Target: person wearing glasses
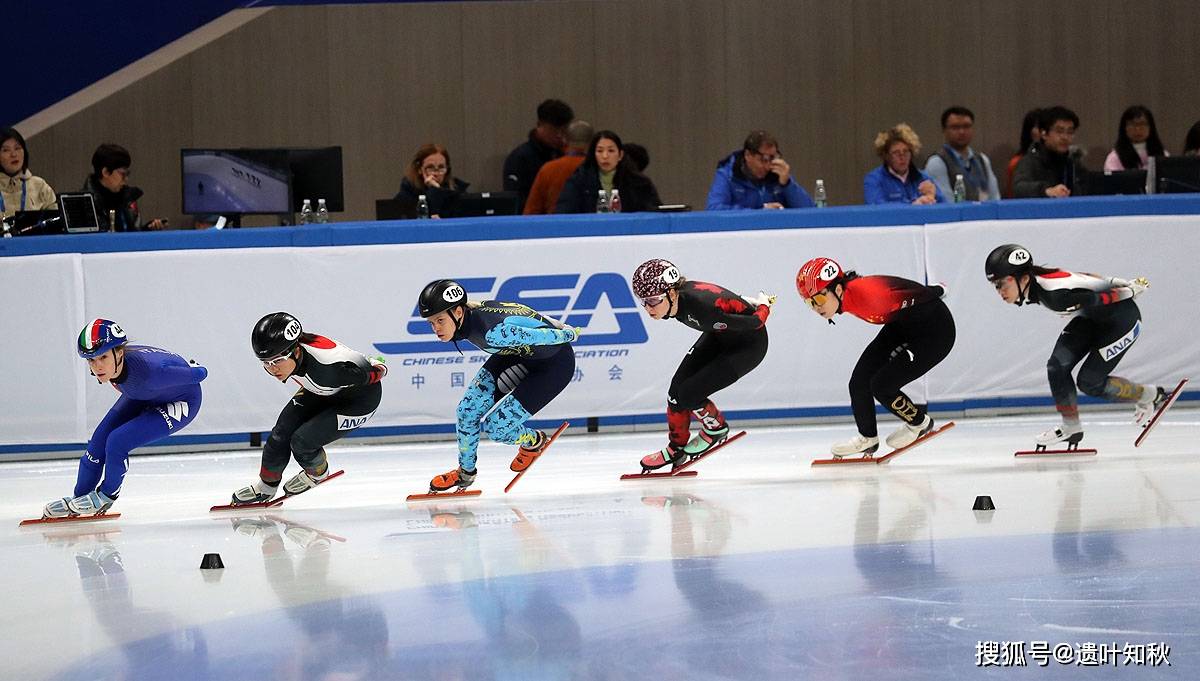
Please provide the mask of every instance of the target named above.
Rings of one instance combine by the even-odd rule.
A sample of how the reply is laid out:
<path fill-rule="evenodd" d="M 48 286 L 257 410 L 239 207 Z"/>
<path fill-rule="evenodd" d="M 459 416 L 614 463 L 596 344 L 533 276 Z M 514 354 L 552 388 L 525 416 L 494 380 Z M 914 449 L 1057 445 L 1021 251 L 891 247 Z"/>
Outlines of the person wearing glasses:
<path fill-rule="evenodd" d="M 920 139 L 913 129 L 904 122 L 878 133 L 874 142 L 874 149 L 882 161 L 881 165 L 865 175 L 863 183 L 865 204 L 869 205 L 895 203 L 922 205 L 947 202 L 947 199 L 930 176 L 915 167 L 913 160 L 921 151 Z"/>
<path fill-rule="evenodd" d="M 131 160 L 130 152 L 120 145 L 106 143 L 98 146 L 90 160 L 94 171 L 85 181 L 82 191 L 92 194 L 99 223 L 102 228 L 115 232 L 144 231 L 155 231 L 165 229 L 168 221 L 163 218 L 156 218 L 141 224 L 138 201 L 144 194 L 143 190 L 129 184 Z"/>
<path fill-rule="evenodd" d="M 1107 171 L 1120 171 L 1146 168 L 1150 156 L 1169 156 L 1160 139 L 1153 114 L 1147 107 L 1140 105 L 1132 105 L 1125 110 L 1120 119 L 1117 138 L 1112 149 L 1106 158 L 1103 169 Z"/>
<path fill-rule="evenodd" d="M 954 345 L 956 334 L 954 320 L 948 308 L 941 299 L 945 293 L 944 285 L 929 286 L 900 277 L 876 275 L 860 276 L 854 271 L 844 271 L 836 261 L 826 257 L 818 257 L 805 262 L 796 276 L 797 291 L 814 312 L 833 325 L 835 315 L 849 313 L 869 323 L 883 326 L 874 340 L 868 344 L 852 371 L 849 386 L 851 406 L 858 432 L 852 439 L 832 445 L 831 453 L 835 459 L 850 455 L 872 456 L 878 449 L 879 443 L 874 403 L 878 402 L 903 422 L 900 428 L 886 438 L 886 444 L 893 449 L 903 448 L 934 429 L 934 424 L 925 405 L 914 403 L 903 391 L 904 386 L 923 376 L 948 356 Z"/>
<path fill-rule="evenodd" d="M 95 429 L 80 460 L 73 496 L 55 500 L 44 506 L 43 517 L 50 518 L 103 515 L 114 504 L 120 493 L 129 465 L 129 454 L 133 449 L 164 439 L 188 426 L 199 415 L 202 399 L 200 384 L 208 375 L 207 369 L 172 352 L 151 346 L 129 344 L 126 332 L 114 321 L 96 318 L 84 327 L 77 338 L 77 354 L 87 361 L 90 373 L 100 384 L 109 383 L 121 396 Z"/>
<path fill-rule="evenodd" d="M 1041 110 L 1038 124 L 1041 134 L 1041 141 L 1035 143 L 1017 165 L 1013 179 L 1013 198 L 1063 198 L 1086 193 L 1084 185 L 1085 168 L 1072 150 L 1072 143 L 1079 124 L 1079 117 L 1071 110 L 1061 106 L 1055 106 Z"/>
<path fill-rule="evenodd" d="M 430 143 L 420 146 L 407 168 L 395 199 L 409 199 L 415 203 L 422 194 L 426 196 L 430 217 L 448 217 L 453 207 L 454 200 L 469 187 L 469 183 L 453 176 L 449 153 L 443 145 Z"/>
<path fill-rule="evenodd" d="M 388 374 L 382 360 L 372 360 L 332 339 L 304 331 L 300 321 L 288 312 L 274 312 L 264 316 L 256 323 L 251 336 L 251 346 L 266 372 L 281 382 L 292 381 L 300 387 L 284 407 L 263 448 L 259 480 L 234 492 L 230 503 L 235 506 L 270 501 L 276 494 L 289 460 L 293 457 L 303 469 L 283 484 L 284 492 L 292 496 L 309 490 L 329 476 L 330 470 L 324 447 L 362 426 L 373 416 L 381 400 L 381 379 Z"/>
<path fill-rule="evenodd" d="M 706 203 L 706 210 L 808 208 L 816 206 L 811 197 L 791 176 L 790 166 L 782 157 L 777 140 L 769 132 L 757 130 L 750 133 L 745 140 L 742 149 L 736 151 L 719 161 Z"/>
<path fill-rule="evenodd" d="M 1047 364 L 1047 374 L 1051 392 L 1063 423 L 1038 435 L 1034 441 L 1040 446 L 1064 443 L 1077 446 L 1084 436 L 1079 417 L 1077 389 L 1092 397 L 1135 404 L 1134 422 L 1141 425 L 1168 399 L 1164 387 L 1137 383 L 1111 374 L 1126 352 L 1141 335 L 1140 310 L 1134 299 L 1146 291 L 1150 284 L 1144 277 L 1127 280 L 1036 265 L 1029 250 L 1018 244 L 1005 244 L 992 249 L 985 261 L 985 275 L 1005 303 L 1017 305 L 1040 305 L 1070 319 L 1058 338 Z M 1072 370 L 1081 363 L 1077 379 L 1072 379 Z"/>
<path fill-rule="evenodd" d="M 768 337 L 765 325 L 776 297 L 760 291 L 756 298 L 741 296 L 719 285 L 685 279 L 674 264 L 664 259 L 651 259 L 639 265 L 632 276 L 632 288 L 647 313 L 655 320 L 674 319 L 702 334 L 687 352 L 672 378 L 667 397 L 668 444 L 664 448 L 640 459 L 643 470 L 654 470 L 670 464 L 674 468 L 704 453 L 728 438 L 729 426 L 724 416 L 713 402 L 711 396 L 736 382 L 759 365 L 767 353 Z M 695 437 L 690 436 L 693 417 L 702 427 Z"/>

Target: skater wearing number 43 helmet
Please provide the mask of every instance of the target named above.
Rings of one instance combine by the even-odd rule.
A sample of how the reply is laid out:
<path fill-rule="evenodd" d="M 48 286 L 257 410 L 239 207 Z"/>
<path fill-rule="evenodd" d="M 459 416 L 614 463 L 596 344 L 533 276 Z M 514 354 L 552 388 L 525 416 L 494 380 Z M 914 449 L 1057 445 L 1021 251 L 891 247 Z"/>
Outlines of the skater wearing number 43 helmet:
<path fill-rule="evenodd" d="M 274 312 L 261 318 L 252 330 L 251 345 L 264 370 L 280 382 L 292 381 L 301 387 L 282 410 L 263 448 L 259 480 L 234 492 L 231 505 L 261 504 L 274 499 L 289 461 L 293 456 L 303 469 L 283 484 L 285 495 L 295 495 L 309 490 L 331 475 L 324 447 L 363 425 L 374 415 L 382 396 L 381 380 L 388 372 L 381 360 L 372 360 L 334 340 L 304 331 L 300 321 L 288 312 Z"/>
<path fill-rule="evenodd" d="M 955 341 L 956 333 L 953 317 L 941 298 L 945 292 L 941 285 L 929 286 L 895 276 L 859 276 L 855 271 L 844 272 L 838 263 L 828 258 L 819 257 L 807 261 L 798 272 L 796 282 L 798 292 L 814 311 L 832 324 L 835 314 L 849 313 L 870 323 L 883 325 L 876 337 L 864 350 L 852 372 L 849 384 L 851 405 L 858 431 L 857 437 L 832 445 L 831 452 L 835 458 L 851 455 L 871 456 L 877 451 L 879 443 L 874 403 L 875 399 L 905 423 L 885 439 L 887 445 L 894 449 L 904 448 L 933 430 L 933 422 L 924 405 L 915 404 L 903 391 L 903 387 L 927 373 L 950 353 Z"/>
<path fill-rule="evenodd" d="M 528 468 L 552 440 L 545 432 L 529 428 L 526 423 L 569 385 L 575 370 L 575 356 L 570 344 L 578 338 L 579 330 L 544 316 L 524 305 L 501 301 L 469 302 L 462 286 L 452 280 L 442 279 L 430 283 L 420 292 L 417 309 L 441 341 L 467 341 L 490 356 L 476 374 L 457 406 L 458 468 L 432 478 L 430 493 L 444 492 L 451 489 L 466 490 L 475 480 L 477 452 L 481 432 L 486 432 L 494 441 L 520 447 L 509 468 L 518 474 Z"/>
<path fill-rule="evenodd" d="M 702 334 L 687 352 L 672 378 L 667 398 L 668 444 L 664 449 L 641 458 L 642 471 L 658 469 L 670 464 L 675 468 L 719 445 L 728 437 L 729 427 L 723 415 L 711 400 L 713 394 L 731 385 L 758 366 L 767 353 L 768 337 L 765 324 L 776 297 L 760 292 L 758 298 L 746 298 L 715 284 L 685 279 L 674 264 L 666 260 L 654 259 L 642 263 L 633 274 L 632 289 L 653 319 L 674 319 Z M 691 438 L 691 421 L 693 417 L 700 422 L 701 431 Z"/>
<path fill-rule="evenodd" d="M 174 353 L 154 347 L 128 344 L 126 334 L 119 325 L 110 320 L 96 319 L 84 327 L 78 338 L 77 353 L 88 362 L 91 375 L 100 383 L 109 383 L 121 396 L 97 426 L 80 461 L 73 497 L 65 497 L 46 504 L 43 514 L 45 518 L 60 518 L 105 514 L 118 497 L 129 465 L 129 454 L 134 448 L 152 443 L 180 431 L 193 421 L 200 410 L 202 394 L 200 384 L 208 375 L 207 369 Z"/>
<path fill-rule="evenodd" d="M 1088 395 L 1109 400 L 1135 403 L 1135 422 L 1141 424 L 1168 398 L 1162 387 L 1134 383 L 1110 374 L 1141 334 L 1140 311 L 1133 299 L 1145 292 L 1150 283 L 1139 277 L 1131 281 L 1034 265 L 1030 251 L 1015 243 L 996 247 L 987 257 L 985 265 L 986 276 L 1004 302 L 1017 305 L 1038 304 L 1071 319 L 1060 335 L 1047 363 L 1049 385 L 1063 423 L 1044 432 L 1035 439 L 1039 447 L 1065 442 L 1070 448 L 1078 445 L 1084 435 L 1078 415 L 1076 383 L 1072 378 L 1072 369 L 1082 361 L 1077 380 L 1078 389 Z"/>

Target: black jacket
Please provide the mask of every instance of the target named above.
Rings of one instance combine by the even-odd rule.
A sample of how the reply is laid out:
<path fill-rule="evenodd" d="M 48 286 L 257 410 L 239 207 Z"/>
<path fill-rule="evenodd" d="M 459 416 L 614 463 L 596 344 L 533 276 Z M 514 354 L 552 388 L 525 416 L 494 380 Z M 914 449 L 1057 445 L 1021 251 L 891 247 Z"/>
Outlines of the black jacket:
<path fill-rule="evenodd" d="M 398 199 L 407 198 L 416 201 L 421 194 L 426 194 L 430 215 L 437 215 L 443 217 L 452 217 L 454 204 L 458 196 L 467 190 L 470 184 L 457 178 L 452 178 L 452 188 L 436 188 L 430 187 L 418 188 L 406 177 L 402 179 L 399 191 L 394 198 Z"/>
<path fill-rule="evenodd" d="M 1021 159 L 1015 169 L 1013 179 L 1013 188 L 1014 198 L 1046 198 L 1045 190 L 1062 183 L 1069 188 L 1072 196 L 1086 195 L 1085 176 L 1086 170 L 1078 159 L 1069 154 L 1065 155 L 1056 153 L 1046 148 L 1040 143 L 1035 143 Z"/>
<path fill-rule="evenodd" d="M 503 168 L 503 187 L 505 191 L 514 191 L 518 193 L 520 205 L 518 213 L 523 212 L 524 205 L 540 168 L 547 162 L 563 156 L 563 150 L 546 146 L 537 140 L 531 129 L 527 141 L 513 149 L 506 159 Z"/>
<path fill-rule="evenodd" d="M 578 168 L 567 180 L 558 198 L 555 214 L 596 212 L 600 184 L 599 171 L 597 166 L 586 163 Z M 613 188 L 619 191 L 622 212 L 639 212 L 656 210 L 661 201 L 654 184 L 648 177 L 630 170 L 623 164 L 618 167 L 613 183 Z"/>
<path fill-rule="evenodd" d="M 94 175 L 89 175 L 82 189 L 93 196 L 99 224 L 102 230 L 109 230 L 109 211 L 114 211 L 116 225 L 110 230 L 117 232 L 140 231 L 145 228 L 139 221 L 140 212 L 136 201 L 145 194 L 140 188 L 128 185 L 119 193 L 114 193 L 103 187 Z"/>

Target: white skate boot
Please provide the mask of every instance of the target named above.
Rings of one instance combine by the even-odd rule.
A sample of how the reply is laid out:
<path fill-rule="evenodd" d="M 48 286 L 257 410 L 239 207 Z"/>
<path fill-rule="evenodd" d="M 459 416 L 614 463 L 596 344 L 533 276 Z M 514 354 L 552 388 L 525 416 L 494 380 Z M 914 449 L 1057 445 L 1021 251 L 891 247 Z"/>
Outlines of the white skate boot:
<path fill-rule="evenodd" d="M 854 437 L 847 441 L 836 443 L 831 447 L 831 455 L 836 459 L 851 455 L 862 455 L 869 458 L 878 450 L 879 441 L 878 437 L 868 437 L 858 434 Z"/>
<path fill-rule="evenodd" d="M 284 483 L 283 488 L 286 494 L 291 495 L 296 495 L 311 489 L 330 475 L 331 469 L 327 466 L 325 472 L 320 475 L 314 475 L 302 470 L 286 482 Z"/>
<path fill-rule="evenodd" d="M 1168 396 L 1164 388 L 1159 386 L 1153 386 L 1148 384 L 1144 386 L 1142 398 L 1137 401 L 1135 407 L 1134 422 L 1139 425 L 1143 425 L 1152 416 L 1156 413 Z"/>
<path fill-rule="evenodd" d="M 116 502 L 100 491 L 95 491 L 90 493 L 73 498 L 64 498 L 51 502 L 44 507 L 44 518 L 57 518 L 77 516 L 91 516 L 102 515 Z"/>
<path fill-rule="evenodd" d="M 917 424 L 902 424 L 901 427 L 887 437 L 886 442 L 887 446 L 893 449 L 899 449 L 910 445 L 921 437 L 929 433 L 933 430 L 934 424 L 933 420 L 927 413 L 922 421 Z"/>
<path fill-rule="evenodd" d="M 1062 443 L 1066 443 L 1066 449 L 1071 450 L 1076 449 L 1083 436 L 1083 430 L 1080 424 L 1068 424 L 1064 423 L 1041 433 L 1035 439 L 1036 451 L 1045 451 L 1048 446 Z"/>
<path fill-rule="evenodd" d="M 235 506 L 259 503 L 263 503 L 269 501 L 275 496 L 278 486 L 270 486 L 260 480 L 252 484 L 235 491 L 232 496 L 231 505 Z"/>

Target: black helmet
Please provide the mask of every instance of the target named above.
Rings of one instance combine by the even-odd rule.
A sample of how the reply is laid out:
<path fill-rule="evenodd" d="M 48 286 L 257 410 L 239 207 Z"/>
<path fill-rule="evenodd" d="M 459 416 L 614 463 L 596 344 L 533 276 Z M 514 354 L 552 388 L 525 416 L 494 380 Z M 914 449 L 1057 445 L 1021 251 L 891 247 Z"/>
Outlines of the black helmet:
<path fill-rule="evenodd" d="M 303 329 L 299 320 L 287 312 L 275 312 L 264 316 L 256 324 L 252 333 L 251 343 L 256 356 L 261 360 L 269 360 L 289 354 L 299 343 Z"/>
<path fill-rule="evenodd" d="M 439 313 L 460 305 L 464 305 L 467 301 L 465 290 L 455 281 L 447 279 L 442 279 L 429 283 L 422 291 L 419 297 L 418 306 L 421 317 L 427 319 Z"/>
<path fill-rule="evenodd" d="M 1016 244 L 1007 244 L 994 248 L 987 257 L 985 265 L 985 271 L 988 281 L 994 281 L 1009 276 L 1016 276 L 1020 274 L 1029 272 L 1032 268 L 1032 257 L 1028 249 Z"/>

